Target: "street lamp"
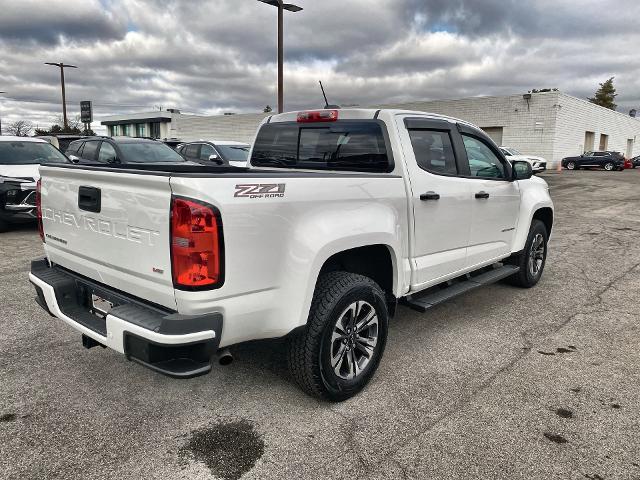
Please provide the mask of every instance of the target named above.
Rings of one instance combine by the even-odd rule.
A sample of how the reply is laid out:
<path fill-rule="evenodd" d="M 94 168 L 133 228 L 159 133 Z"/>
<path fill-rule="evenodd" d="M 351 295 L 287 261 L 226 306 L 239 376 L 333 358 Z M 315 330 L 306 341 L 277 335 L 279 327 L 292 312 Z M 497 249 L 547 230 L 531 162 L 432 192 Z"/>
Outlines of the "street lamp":
<path fill-rule="evenodd" d="M 68 130 L 68 125 L 66 107 L 65 89 L 64 70 L 65 67 L 70 68 L 78 68 L 77 66 L 66 64 L 62 62 L 58 63 L 48 62 L 44 63 L 48 65 L 60 67 L 61 78 L 62 100 L 63 111 L 63 115 L 64 131 Z"/>
<path fill-rule="evenodd" d="M 1 117 L 0 120 L 0 135 L 2 135 L 2 128 Z M 0 91 L 0 94 L 5 94 L 8 92 Z"/>
<path fill-rule="evenodd" d="M 296 5 L 283 3 L 283 0 L 259 0 L 257 1 L 278 7 L 278 113 L 282 113 L 284 106 L 283 83 L 283 10 L 287 10 L 293 12 L 299 12 L 303 8 Z"/>

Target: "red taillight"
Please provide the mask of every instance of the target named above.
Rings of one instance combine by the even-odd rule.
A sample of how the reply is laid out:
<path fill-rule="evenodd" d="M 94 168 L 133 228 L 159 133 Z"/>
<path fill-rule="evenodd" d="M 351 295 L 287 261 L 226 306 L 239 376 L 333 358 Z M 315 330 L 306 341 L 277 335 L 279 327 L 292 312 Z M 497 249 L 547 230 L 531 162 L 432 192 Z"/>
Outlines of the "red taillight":
<path fill-rule="evenodd" d="M 36 186 L 36 204 L 37 220 L 39 233 L 42 241 L 45 242 L 45 238 L 44 234 L 42 218 L 41 195 L 41 179 L 38 179 Z"/>
<path fill-rule="evenodd" d="M 188 199 L 177 197 L 172 197 L 171 212 L 171 247 L 173 283 L 175 288 L 194 290 L 216 288 L 223 284 L 223 259 L 222 226 L 219 211 L 213 206 Z"/>
<path fill-rule="evenodd" d="M 301 123 L 322 122 L 332 122 L 338 120 L 338 110 L 321 110 L 317 111 L 311 111 L 299 112 L 297 116 L 297 122 Z"/>

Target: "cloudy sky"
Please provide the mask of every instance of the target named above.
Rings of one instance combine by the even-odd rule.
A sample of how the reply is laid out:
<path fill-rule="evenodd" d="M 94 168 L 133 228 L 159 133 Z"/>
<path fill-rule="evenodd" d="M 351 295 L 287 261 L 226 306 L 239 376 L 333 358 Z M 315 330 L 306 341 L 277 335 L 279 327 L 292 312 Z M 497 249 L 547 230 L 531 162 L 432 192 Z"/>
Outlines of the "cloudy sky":
<path fill-rule="evenodd" d="M 285 105 L 288 110 L 322 105 L 317 82 L 321 78 L 333 103 L 364 105 L 426 99 L 521 93 L 533 88 L 555 87 L 582 98 L 592 95 L 599 83 L 614 75 L 620 112 L 640 107 L 640 27 L 640 0 L 298 0 L 303 12 L 285 14 Z M 255 112 L 276 104 L 276 8 L 251 0 L 0 0 L 0 92 L 0 115 L 4 125 L 21 118 L 46 127 L 60 112 L 59 69 L 44 65 L 43 61 L 73 63 L 81 68 L 66 72 L 69 115 L 79 114 L 79 100 L 93 100 L 96 121 L 103 115 L 176 107 L 187 113 Z"/>

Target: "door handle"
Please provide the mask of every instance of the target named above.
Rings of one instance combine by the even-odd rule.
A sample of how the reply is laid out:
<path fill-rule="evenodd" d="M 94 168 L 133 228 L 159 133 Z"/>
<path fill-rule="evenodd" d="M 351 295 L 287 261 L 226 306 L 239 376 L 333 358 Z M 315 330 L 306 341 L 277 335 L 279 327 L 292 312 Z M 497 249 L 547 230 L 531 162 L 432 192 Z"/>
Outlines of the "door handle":
<path fill-rule="evenodd" d="M 490 197 L 490 195 L 489 193 L 484 191 L 481 191 L 475 194 L 475 196 L 476 199 L 486 199 Z"/>
<path fill-rule="evenodd" d="M 90 211 L 88 212 L 100 213 L 101 209 L 101 191 L 99 188 L 84 186 L 80 186 L 78 194 L 78 208 L 81 210 Z"/>
<path fill-rule="evenodd" d="M 439 194 L 432 191 L 427 192 L 420 195 L 420 200 L 424 201 L 431 200 L 437 200 L 441 197 L 440 196 Z"/>

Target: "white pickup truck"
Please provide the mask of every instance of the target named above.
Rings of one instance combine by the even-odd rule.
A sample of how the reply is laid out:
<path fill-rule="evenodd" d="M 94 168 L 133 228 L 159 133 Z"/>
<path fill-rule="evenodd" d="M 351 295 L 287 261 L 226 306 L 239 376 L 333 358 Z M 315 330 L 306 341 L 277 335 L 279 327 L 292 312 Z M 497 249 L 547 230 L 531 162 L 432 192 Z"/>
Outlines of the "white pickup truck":
<path fill-rule="evenodd" d="M 510 162 L 480 129 L 456 119 L 414 111 L 353 109 L 304 111 L 270 116 L 260 125 L 247 168 L 182 165 L 42 165 L 37 204 L 46 259 L 33 262 L 30 275 L 40 306 L 82 333 L 84 346 L 107 346 L 156 371 L 178 377 L 190 377 L 211 371 L 212 358 L 230 359 L 226 346 L 257 339 L 287 337 L 288 364 L 296 381 L 307 393 L 335 401 L 347 399 L 362 389 L 373 376 L 387 343 L 388 322 L 400 302 L 421 311 L 466 291 L 505 278 L 522 287 L 535 286 L 543 272 L 553 220 L 553 207 L 545 181 L 532 175 L 529 162 Z"/>

